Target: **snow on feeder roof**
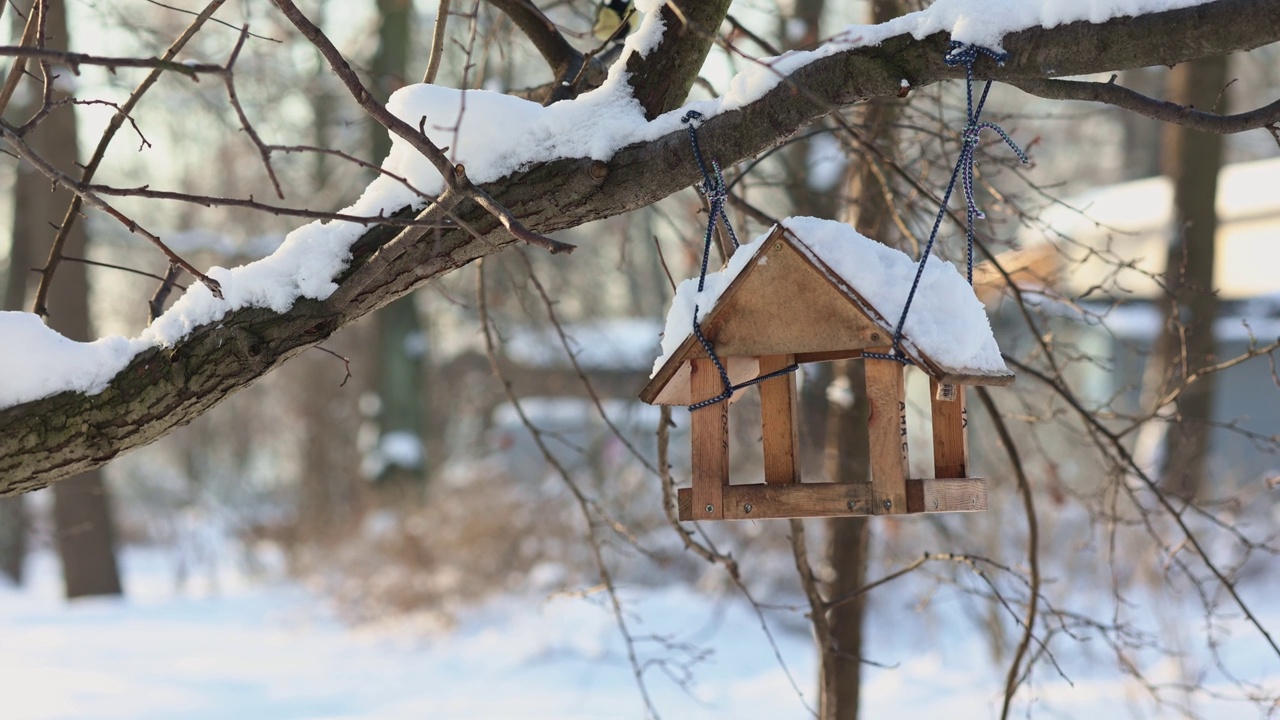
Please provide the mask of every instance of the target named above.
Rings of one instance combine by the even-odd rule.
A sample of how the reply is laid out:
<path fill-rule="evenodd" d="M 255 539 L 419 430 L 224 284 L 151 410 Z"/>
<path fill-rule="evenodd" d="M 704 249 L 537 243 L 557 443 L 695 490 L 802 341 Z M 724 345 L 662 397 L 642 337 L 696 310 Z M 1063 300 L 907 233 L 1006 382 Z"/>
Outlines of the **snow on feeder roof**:
<path fill-rule="evenodd" d="M 683 282 L 678 289 L 665 328 L 662 351 L 640 399 L 655 404 L 691 404 L 688 360 L 708 357 L 691 330 L 695 305 L 704 335 L 711 340 L 735 385 L 760 376 L 759 356 L 792 354 L 798 363 L 858 356 L 862 350 L 877 348 L 887 352 L 917 269 L 917 263 L 904 253 L 866 238 L 848 224 L 808 217 L 792 217 L 736 251 L 725 269 L 707 275 L 702 293 L 697 292 L 697 277 Z M 913 363 L 939 382 L 972 385 L 1008 385 L 1014 378 L 1003 361 L 982 304 L 953 264 L 929 257 L 904 327 L 900 349 Z"/>

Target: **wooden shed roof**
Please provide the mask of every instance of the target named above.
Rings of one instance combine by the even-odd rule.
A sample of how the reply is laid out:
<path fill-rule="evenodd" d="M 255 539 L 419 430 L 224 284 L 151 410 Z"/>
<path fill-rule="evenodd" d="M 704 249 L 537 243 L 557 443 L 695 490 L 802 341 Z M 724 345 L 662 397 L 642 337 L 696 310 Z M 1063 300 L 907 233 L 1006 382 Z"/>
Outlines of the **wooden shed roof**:
<path fill-rule="evenodd" d="M 794 355 L 798 363 L 858 356 L 865 349 L 890 347 L 902 300 L 894 302 L 881 285 L 909 270 L 901 263 L 915 264 L 904 254 L 870 241 L 845 224 L 793 217 L 738 252 L 749 253 L 745 266 L 735 261 L 723 272 L 734 273 L 718 298 L 697 298 L 715 305 L 699 313 L 701 327 L 735 384 L 760 376 L 758 357 L 769 355 Z M 938 285 L 964 282 L 952 266 L 934 270 L 930 282 L 922 282 L 910 313 L 937 312 L 940 307 L 965 317 L 916 323 L 928 337 L 912 338 L 908 321 L 901 346 L 905 354 L 923 371 L 942 382 L 975 385 L 1007 385 L 1014 379 L 1000 357 L 980 302 L 974 297 L 970 305 L 948 297 L 928 299 L 934 279 Z M 663 342 L 667 351 L 639 398 L 654 404 L 692 404 L 689 379 L 691 359 L 708 356 L 692 332 L 691 317 L 679 317 L 675 306 L 666 333 L 677 331 L 681 319 L 689 323 L 679 344 L 671 350 L 672 337 Z M 985 338 L 962 338 L 964 346 L 978 349 L 957 354 L 948 344 L 948 321 L 961 331 L 985 332 Z M 848 270 L 861 252 L 877 254 L 867 261 L 876 266 Z M 683 286 L 674 304 L 678 307 L 686 290 Z M 935 280 L 949 271 L 955 279 Z M 859 291 L 858 283 L 871 287 L 868 292 Z M 875 280 L 882 269 L 887 276 Z"/>

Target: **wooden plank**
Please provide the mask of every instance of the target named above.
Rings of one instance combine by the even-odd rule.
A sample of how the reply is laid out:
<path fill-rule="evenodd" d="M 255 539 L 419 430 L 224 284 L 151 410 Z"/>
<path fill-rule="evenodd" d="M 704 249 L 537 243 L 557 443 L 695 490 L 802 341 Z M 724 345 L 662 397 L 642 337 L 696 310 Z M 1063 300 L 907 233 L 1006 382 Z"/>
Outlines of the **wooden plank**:
<path fill-rule="evenodd" d="M 691 389 L 691 360 L 687 360 L 673 368 L 670 379 L 665 385 L 655 386 L 653 380 L 645 389 L 645 393 L 652 389 L 657 393 L 651 399 L 644 394 L 640 395 L 643 401 L 657 405 L 693 405 Z M 736 385 L 760 376 L 758 359 L 753 357 L 720 357 L 730 376 L 731 383 Z M 705 353 L 699 351 L 690 353 L 690 358 L 706 358 Z M 743 395 L 740 391 L 734 395 L 730 402 L 735 402 Z"/>
<path fill-rule="evenodd" d="M 728 462 L 728 402 L 720 402 L 691 412 L 693 519 L 718 519 L 723 517 L 722 495 L 724 486 L 729 485 Z M 723 391 L 723 381 L 711 359 L 693 359 L 691 370 L 691 395 L 698 401 L 715 397 Z"/>
<path fill-rule="evenodd" d="M 907 512 L 905 480 L 908 476 L 908 455 L 905 400 L 904 366 L 898 361 L 869 358 L 865 361 L 866 391 L 870 407 L 869 430 L 874 514 L 897 514 Z M 892 348 L 884 347 L 873 351 L 888 354 Z"/>
<path fill-rule="evenodd" d="M 871 488 L 867 483 L 798 483 L 789 485 L 773 484 L 730 485 L 723 489 L 724 513 L 723 520 L 750 520 L 807 517 L 828 517 L 870 515 Z M 679 518 L 684 521 L 699 519 L 693 516 L 693 492 L 685 487 L 678 491 Z"/>
<path fill-rule="evenodd" d="M 790 485 L 763 484 L 731 485 L 723 488 L 724 520 L 751 520 L 805 517 L 831 517 L 875 515 L 873 489 L 866 483 L 799 483 Z M 987 509 L 987 484 L 985 478 L 964 478 L 960 479 L 910 479 L 906 481 L 909 513 L 930 513 L 982 511 Z M 693 516 L 693 491 L 682 487 L 678 492 L 679 520 L 686 521 L 702 519 Z"/>
<path fill-rule="evenodd" d="M 968 476 L 968 457 L 966 393 L 964 385 L 941 384 L 935 380 L 931 380 L 931 404 L 934 469 L 934 478 L 964 478 Z"/>
<path fill-rule="evenodd" d="M 908 511 L 913 513 L 928 512 L 969 512 L 984 511 L 988 509 L 987 482 L 985 478 L 959 478 L 957 479 L 911 479 L 907 481 Z"/>
<path fill-rule="evenodd" d="M 763 451 L 764 455 L 764 475 L 766 483 L 796 483 L 800 481 L 800 460 L 798 430 L 798 404 L 795 373 L 763 381 L 759 386 L 761 402 Z M 770 355 L 759 358 L 760 374 L 764 375 L 784 369 L 794 363 L 794 355 Z"/>
<path fill-rule="evenodd" d="M 863 349 L 839 349 L 826 351 L 814 352 L 797 353 L 795 357 L 797 363 L 824 362 L 862 358 Z M 882 342 L 880 334 L 874 334 L 874 340 L 877 342 Z M 883 337 L 889 337 L 888 332 Z"/>
<path fill-rule="evenodd" d="M 792 244 L 791 235 L 778 227 L 720 299 L 703 324 L 704 334 L 712 340 L 719 355 L 756 356 L 857 349 L 883 344 L 889 340 L 889 331 L 869 318 L 835 286 L 823 280 L 821 272 Z"/>

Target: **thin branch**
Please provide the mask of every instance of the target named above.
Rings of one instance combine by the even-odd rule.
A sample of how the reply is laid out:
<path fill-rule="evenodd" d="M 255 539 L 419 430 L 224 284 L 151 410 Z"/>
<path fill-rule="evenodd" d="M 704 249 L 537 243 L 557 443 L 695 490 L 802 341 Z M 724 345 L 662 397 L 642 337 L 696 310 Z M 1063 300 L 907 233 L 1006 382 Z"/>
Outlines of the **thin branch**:
<path fill-rule="evenodd" d="M 375 99 L 337 49 L 318 27 L 305 17 L 291 0 L 272 0 L 287 18 L 308 41 L 312 43 L 326 60 L 361 108 L 386 129 L 405 140 L 431 163 L 441 175 L 447 188 L 465 198 L 473 200 L 496 217 L 515 239 L 546 249 L 552 253 L 571 252 L 575 246 L 555 240 L 527 229 L 507 210 L 486 193 L 468 180 L 463 165 L 453 165 L 442 151 L 424 134 L 425 117 L 421 119 L 418 130 L 393 114 L 381 103 Z"/>
<path fill-rule="evenodd" d="M 1092 430 L 1108 440 L 1114 453 L 1121 462 L 1155 497 L 1159 505 L 1165 510 L 1206 567 L 1214 576 L 1251 625 L 1263 638 L 1276 656 L 1280 658 L 1280 647 L 1238 592 L 1235 585 L 1209 556 L 1199 539 L 1187 524 L 1182 512 L 1173 503 L 1147 473 L 1124 445 L 1120 438 L 1084 407 L 1077 398 L 1057 381 L 1034 368 L 1005 355 L 1007 363 L 1045 383 L 1069 404 Z"/>
<path fill-rule="evenodd" d="M 1049 99 L 1097 102 L 1120 107 L 1146 117 L 1204 132 L 1220 134 L 1230 134 L 1274 126 L 1280 121 L 1280 100 L 1248 112 L 1228 115 L 1223 115 L 1153 98 L 1117 84 L 1114 77 L 1107 83 L 1053 79 L 1016 79 L 1007 81 L 1012 85 L 1030 94 Z"/>
<path fill-rule="evenodd" d="M 18 56 L 10 70 L 0 95 L 0 115 L 7 108 L 14 92 L 25 71 L 27 56 Z M 28 14 L 27 20 L 19 45 L 23 47 L 30 47 L 35 43 L 37 32 L 38 0 L 33 0 L 32 7 Z"/>
<path fill-rule="evenodd" d="M 224 75 L 229 71 L 221 65 L 204 63 L 186 63 L 157 58 L 115 57 L 90 55 L 78 52 L 53 50 L 35 47 L 13 46 L 0 46 L 0 57 L 36 58 L 43 61 L 56 62 L 69 67 L 75 75 L 79 75 L 79 66 L 84 65 L 104 66 L 113 71 L 118 68 L 151 68 L 181 74 L 196 80 L 202 75 Z"/>
<path fill-rule="evenodd" d="M 438 7 L 433 30 L 432 41 L 427 68 L 425 72 L 423 82 L 429 84 L 434 83 L 440 66 L 444 48 L 446 32 L 451 0 L 438 0 Z"/>
<path fill-rule="evenodd" d="M 163 314 L 166 302 L 174 287 L 185 288 L 179 285 L 175 281 L 181 271 L 180 267 L 170 262 L 165 277 L 160 278 L 161 283 L 148 304 L 149 318 L 153 322 Z"/>
<path fill-rule="evenodd" d="M 995 427 L 1017 478 L 1019 491 L 1022 497 L 1028 525 L 1028 562 L 1031 576 L 1026 617 L 1022 624 L 1023 634 L 1010 665 L 1007 676 L 1000 720 L 1008 720 L 1012 701 L 1022 677 L 1021 666 L 1033 638 L 1033 631 L 1037 616 L 1041 579 L 1039 556 L 1039 534 L 1037 517 L 1032 490 L 1021 459 L 1010 432 L 994 401 L 985 387 L 977 387 L 977 393 Z"/>
<path fill-rule="evenodd" d="M 385 215 L 357 215 L 310 210 L 306 208 L 292 208 L 264 203 L 251 199 L 201 195 L 174 191 L 154 190 L 146 185 L 134 187 L 121 187 L 93 184 L 79 184 L 75 188 L 107 196 L 130 197 L 184 202 L 207 207 L 238 207 L 270 213 L 277 216 L 349 222 L 365 225 L 383 225 L 414 227 L 446 227 L 438 222 L 426 222 L 413 218 L 396 218 Z"/>
<path fill-rule="evenodd" d="M 239 100 L 236 92 L 233 75 L 231 71 L 248 36 L 248 25 L 245 24 L 226 64 L 227 72 L 223 77 L 226 90 L 230 101 L 240 121 L 242 127 L 252 142 L 258 150 L 266 171 L 278 198 L 283 199 L 284 195 L 279 181 L 270 160 L 270 150 L 262 140 L 249 121 Z"/>
<path fill-rule="evenodd" d="M 344 364 L 345 372 L 344 377 L 338 387 L 343 387 L 352 377 L 350 362 L 349 358 L 321 345 L 315 345 L 313 349 L 326 353 L 340 360 Z"/>
<path fill-rule="evenodd" d="M 658 718 L 659 714 L 652 700 L 643 676 L 644 672 L 635 648 L 635 640 L 624 613 L 615 583 L 595 533 L 596 526 L 591 511 L 594 504 L 585 494 L 543 439 L 544 434 L 528 417 L 519 398 L 515 393 L 510 382 L 502 375 L 494 342 L 485 284 L 485 266 L 483 259 L 477 263 L 477 303 L 486 353 L 492 370 L 501 381 L 505 395 L 522 423 L 529 431 L 548 465 L 553 467 L 575 499 L 586 526 L 588 544 L 602 584 L 608 597 L 614 620 L 624 641 L 627 657 L 649 717 Z"/>
<path fill-rule="evenodd" d="M 134 268 L 110 263 L 72 256 L 63 256 L 62 260 L 68 262 L 74 262 L 92 266 L 118 270 L 158 280 L 164 281 L 166 279 L 159 275 Z M 31 268 L 32 272 L 41 272 L 41 268 Z M 180 286 L 185 290 L 185 287 Z"/>
<path fill-rule="evenodd" d="M 197 13 L 187 9 L 169 5 L 155 0 L 144 0 L 149 3 L 165 9 L 180 13 L 192 15 L 197 15 Z M 266 36 L 250 33 L 250 37 L 283 45 L 283 41 Z M 239 31 L 241 28 L 228 22 L 216 18 L 212 18 L 214 23 Z"/>
<path fill-rule="evenodd" d="M 81 198 L 83 203 L 100 210 L 112 216 L 131 232 L 142 236 L 163 252 L 170 261 L 177 264 L 208 287 L 217 298 L 223 298 L 220 284 L 200 271 L 170 249 L 161 239 L 103 200 L 96 194 L 83 188 L 81 184 L 71 179 L 38 154 L 26 143 L 9 123 L 0 120 L 0 133 L 15 151 L 54 183 L 71 191 Z"/>
<path fill-rule="evenodd" d="M 528 37 L 557 78 L 564 78 L 570 68 L 582 65 L 584 56 L 570 44 L 551 20 L 529 0 L 486 0 L 492 5 L 507 15 L 522 32 Z"/>
<path fill-rule="evenodd" d="M 80 184 L 89 183 L 101 163 L 112 140 L 141 98 L 158 80 L 162 73 L 162 69 L 155 69 L 139 84 L 124 103 L 119 106 L 104 131 L 92 156 L 81 172 Z M 80 215 L 82 199 L 77 193 L 72 199 L 52 244 L 33 305 L 33 312 L 43 317 L 47 315 L 47 297 L 62 251 L 73 227 Z M 166 60 L 174 58 L 190 40 L 223 4 L 226 0 L 212 0 L 165 52 L 164 56 Z"/>

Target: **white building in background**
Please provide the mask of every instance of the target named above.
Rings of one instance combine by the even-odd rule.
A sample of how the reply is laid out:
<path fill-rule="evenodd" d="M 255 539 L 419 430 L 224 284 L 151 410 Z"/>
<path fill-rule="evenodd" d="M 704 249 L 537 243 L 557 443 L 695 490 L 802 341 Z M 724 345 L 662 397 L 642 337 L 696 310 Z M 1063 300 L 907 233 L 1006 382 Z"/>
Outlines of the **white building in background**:
<path fill-rule="evenodd" d="M 1164 273 L 1167 244 L 1172 232 L 1173 188 L 1166 177 L 1155 177 L 1095 189 L 1045 211 L 1040 217 L 1047 231 L 1037 227 L 1022 234 L 1025 246 L 1048 241 L 1059 247 L 1066 270 L 1057 287 L 1068 297 L 1078 297 L 1102 286 L 1104 298 L 1117 296 L 1104 288 L 1122 290 L 1133 299 L 1152 299 L 1162 293 L 1154 280 Z M 1280 157 L 1272 159 L 1225 166 L 1220 173 L 1216 204 L 1219 218 L 1214 286 L 1223 300 L 1240 300 L 1269 295 L 1280 296 Z M 1134 266 L 1117 270 L 1117 264 L 1132 261 Z"/>
<path fill-rule="evenodd" d="M 1164 275 L 1168 244 L 1174 235 L 1172 184 L 1167 178 L 1157 177 L 1094 189 L 1040 214 L 1040 223 L 1023 231 L 1021 241 L 1028 254 L 1051 245 L 1057 261 L 1041 266 L 1049 296 L 1064 300 L 1045 307 L 1064 320 L 1055 333 L 1055 342 L 1071 344 L 1083 354 L 1103 361 L 1075 363 L 1073 385 L 1095 403 L 1112 403 L 1116 410 L 1135 410 L 1151 343 L 1162 328 L 1161 298 L 1166 297 L 1158 282 Z M 1220 173 L 1216 203 L 1218 214 L 1214 289 L 1222 301 L 1215 332 L 1219 360 L 1239 356 L 1253 343 L 1261 346 L 1280 338 L 1280 158 L 1226 166 Z M 1221 488 L 1259 487 L 1257 482 L 1280 476 L 1280 394 L 1267 358 L 1256 358 L 1219 374 L 1212 413 L 1219 426 L 1212 431 L 1211 472 Z"/>

